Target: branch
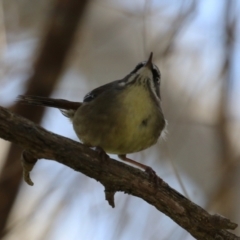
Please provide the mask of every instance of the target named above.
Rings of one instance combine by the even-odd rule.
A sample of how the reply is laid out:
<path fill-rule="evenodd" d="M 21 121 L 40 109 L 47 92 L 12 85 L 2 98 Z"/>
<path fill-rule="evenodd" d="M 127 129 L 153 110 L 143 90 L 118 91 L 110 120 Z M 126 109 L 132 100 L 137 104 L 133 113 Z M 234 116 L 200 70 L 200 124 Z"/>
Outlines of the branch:
<path fill-rule="evenodd" d="M 54 0 L 44 32 L 44 36 L 39 47 L 36 60 L 32 66 L 33 74 L 28 79 L 26 83 L 26 95 L 33 95 L 50 96 L 59 80 L 60 76 L 64 69 L 67 55 L 73 43 L 75 35 L 78 29 L 78 23 L 83 19 L 88 0 Z M 5 229 L 12 207 L 17 196 L 21 180 L 21 168 L 19 163 L 18 165 L 18 158 L 21 153 L 19 147 L 15 145 L 11 145 L 9 152 L 5 160 L 1 172 L 8 173 L 10 169 L 14 168 L 15 170 L 11 177 L 1 174 L 0 177 L 0 211 L 1 215 L 0 220 L 0 238 L 2 239 L 5 234 Z M 16 104 L 14 108 L 17 113 L 29 118 L 35 122 L 40 122 L 43 114 L 44 108 L 29 111 L 27 107 L 23 105 Z"/>
<path fill-rule="evenodd" d="M 111 159 L 104 161 L 101 160 L 98 153 L 82 144 L 69 139 L 47 131 L 41 127 L 28 120 L 16 115 L 5 108 L 0 107 L 0 137 L 19 145 L 24 149 L 23 158 L 26 164 L 33 164 L 38 159 L 42 158 L 54 160 L 65 165 L 90 177 L 95 179 L 104 185 L 106 198 L 111 205 L 114 206 L 114 193 L 120 191 L 141 198 L 168 216 L 174 221 L 185 229 L 193 236 L 197 239 L 220 239 L 239 240 L 240 238 L 229 232 L 225 229 L 235 229 L 238 225 L 219 215 L 212 215 L 186 198 L 162 181 L 157 185 L 151 180 L 148 174 L 140 170 L 117 161 Z"/>

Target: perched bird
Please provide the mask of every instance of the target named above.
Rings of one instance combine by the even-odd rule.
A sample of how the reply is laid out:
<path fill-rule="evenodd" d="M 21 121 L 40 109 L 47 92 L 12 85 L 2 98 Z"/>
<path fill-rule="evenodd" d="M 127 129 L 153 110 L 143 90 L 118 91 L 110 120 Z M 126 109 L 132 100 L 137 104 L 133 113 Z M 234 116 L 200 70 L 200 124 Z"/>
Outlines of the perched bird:
<path fill-rule="evenodd" d="M 140 63 L 126 76 L 123 79 L 114 81 L 99 87 L 91 91 L 84 97 L 83 102 L 73 102 L 65 100 L 48 98 L 36 96 L 19 95 L 18 102 L 27 104 L 52 107 L 60 109 L 64 116 L 68 117 L 72 121 L 75 132 L 82 143 L 90 147 L 97 147 L 107 153 L 116 154 L 123 160 L 142 168 L 148 172 L 156 173 L 149 167 L 126 157 L 127 154 L 141 151 L 155 144 L 163 131 L 165 127 L 166 123 L 161 107 L 160 86 L 160 80 L 161 76 L 158 67 L 152 63 L 152 58 L 153 54 L 151 53 L 148 60 Z"/>

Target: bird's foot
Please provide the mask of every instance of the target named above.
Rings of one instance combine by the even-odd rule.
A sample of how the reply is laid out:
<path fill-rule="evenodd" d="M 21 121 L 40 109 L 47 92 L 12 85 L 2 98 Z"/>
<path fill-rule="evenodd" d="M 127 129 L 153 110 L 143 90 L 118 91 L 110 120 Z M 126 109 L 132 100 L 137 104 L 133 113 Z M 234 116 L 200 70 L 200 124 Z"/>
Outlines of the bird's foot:
<path fill-rule="evenodd" d="M 147 166 L 146 165 L 145 172 L 148 173 L 149 177 L 157 187 L 162 181 L 162 179 L 158 177 L 156 173 L 151 167 Z"/>
<path fill-rule="evenodd" d="M 98 154 L 101 160 L 104 162 L 108 161 L 110 157 L 108 156 L 104 150 L 100 147 L 95 147 L 94 149 Z"/>
<path fill-rule="evenodd" d="M 158 177 L 155 171 L 150 167 L 141 163 L 135 161 L 131 159 L 126 157 L 126 155 L 118 155 L 120 159 L 136 166 L 140 167 L 140 168 L 145 170 L 145 171 L 148 175 L 150 179 L 154 184 L 158 186 L 162 181 L 162 179 Z"/>

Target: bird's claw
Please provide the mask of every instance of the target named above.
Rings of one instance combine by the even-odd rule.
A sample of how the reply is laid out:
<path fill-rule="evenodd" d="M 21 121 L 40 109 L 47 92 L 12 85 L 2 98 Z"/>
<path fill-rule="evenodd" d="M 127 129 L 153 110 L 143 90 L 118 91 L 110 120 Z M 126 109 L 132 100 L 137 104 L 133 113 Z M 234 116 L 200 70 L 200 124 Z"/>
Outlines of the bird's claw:
<path fill-rule="evenodd" d="M 94 149 L 98 154 L 100 158 L 103 162 L 107 162 L 105 161 L 109 160 L 110 157 L 108 156 L 104 150 L 100 147 L 95 147 L 95 149 Z"/>
<path fill-rule="evenodd" d="M 150 179 L 154 184 L 159 185 L 161 181 L 161 180 L 157 175 L 156 173 L 151 167 L 147 166 L 145 170 L 146 173 L 148 173 Z"/>

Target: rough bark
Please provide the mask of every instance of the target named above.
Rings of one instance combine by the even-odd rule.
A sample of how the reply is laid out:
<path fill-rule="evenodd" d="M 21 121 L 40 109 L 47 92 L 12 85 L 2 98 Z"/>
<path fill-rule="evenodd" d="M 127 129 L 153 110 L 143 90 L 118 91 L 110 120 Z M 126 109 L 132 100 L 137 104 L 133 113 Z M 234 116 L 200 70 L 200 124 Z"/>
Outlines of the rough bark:
<path fill-rule="evenodd" d="M 235 229 L 238 225 L 219 215 L 211 215 L 199 206 L 195 204 L 173 189 L 159 177 L 157 186 L 148 174 L 140 170 L 112 159 L 102 161 L 98 153 L 79 143 L 69 139 L 52 133 L 35 124 L 30 121 L 18 116 L 4 108 L 0 107 L 0 137 L 4 139 L 15 143 L 24 149 L 23 158 L 23 164 L 26 166 L 33 166 L 37 159 L 45 158 L 56 161 L 99 181 L 105 188 L 105 196 L 111 206 L 114 206 L 114 196 L 115 192 L 120 191 L 141 198 L 161 211 L 186 230 L 197 239 L 230 239 L 239 240 L 239 238 L 225 229 Z M 25 171 L 31 171 L 31 167 L 27 170 L 25 167 Z"/>

